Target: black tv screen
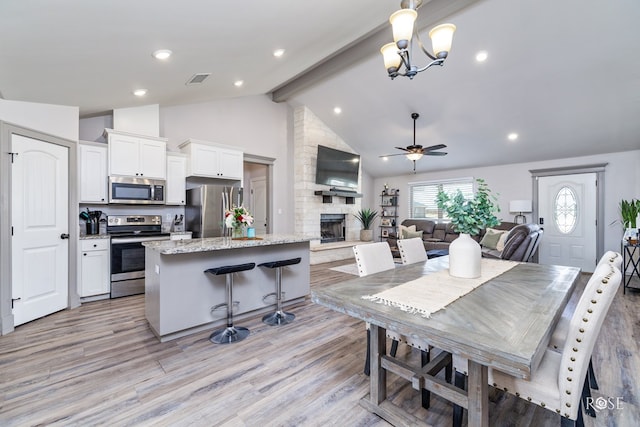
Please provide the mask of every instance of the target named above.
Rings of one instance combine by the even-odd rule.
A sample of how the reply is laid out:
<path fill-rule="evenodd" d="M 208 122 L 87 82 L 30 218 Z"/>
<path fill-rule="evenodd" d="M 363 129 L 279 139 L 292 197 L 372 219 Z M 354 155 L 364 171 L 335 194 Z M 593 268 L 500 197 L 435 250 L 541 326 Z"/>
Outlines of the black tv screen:
<path fill-rule="evenodd" d="M 318 150 L 316 167 L 316 184 L 328 185 L 332 187 L 338 187 L 357 190 L 360 159 L 359 155 L 342 151 L 319 145 Z"/>

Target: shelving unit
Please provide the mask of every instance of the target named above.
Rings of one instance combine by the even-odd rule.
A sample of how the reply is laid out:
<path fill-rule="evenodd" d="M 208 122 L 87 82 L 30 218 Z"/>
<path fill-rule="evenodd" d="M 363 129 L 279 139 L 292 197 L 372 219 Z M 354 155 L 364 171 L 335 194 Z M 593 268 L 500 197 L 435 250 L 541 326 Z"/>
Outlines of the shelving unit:
<path fill-rule="evenodd" d="M 381 193 L 380 212 L 380 223 L 379 227 L 380 231 L 380 241 L 386 241 L 390 233 L 393 233 L 397 235 L 398 223 L 398 205 L 399 189 L 387 189 Z"/>

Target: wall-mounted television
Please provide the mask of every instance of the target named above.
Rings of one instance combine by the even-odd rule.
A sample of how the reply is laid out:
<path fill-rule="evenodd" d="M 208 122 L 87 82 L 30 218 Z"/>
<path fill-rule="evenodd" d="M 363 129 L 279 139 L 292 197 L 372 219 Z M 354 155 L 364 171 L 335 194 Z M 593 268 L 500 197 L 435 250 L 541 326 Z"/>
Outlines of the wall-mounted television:
<path fill-rule="evenodd" d="M 316 184 L 320 184 L 343 189 L 358 190 L 358 180 L 360 161 L 360 156 L 356 154 L 338 150 L 324 146 L 318 145 L 316 168 Z"/>

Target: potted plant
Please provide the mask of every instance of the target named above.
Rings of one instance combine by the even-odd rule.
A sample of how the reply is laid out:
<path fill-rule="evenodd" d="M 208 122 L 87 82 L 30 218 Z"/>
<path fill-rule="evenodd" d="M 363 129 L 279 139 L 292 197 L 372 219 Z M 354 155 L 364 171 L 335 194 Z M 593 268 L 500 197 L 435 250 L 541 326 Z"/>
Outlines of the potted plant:
<path fill-rule="evenodd" d="M 373 230 L 371 230 L 372 224 L 378 213 L 368 208 L 365 209 L 362 209 L 355 214 L 356 218 L 359 220 L 362 225 L 362 229 L 360 231 L 360 241 L 373 241 Z"/>
<path fill-rule="evenodd" d="M 500 211 L 495 197 L 483 179 L 477 179 L 477 191 L 473 198 L 467 199 L 459 189 L 455 195 L 451 195 L 442 191 L 438 192 L 437 201 L 438 207 L 444 210 L 451 221 L 453 229 L 461 235 L 451 243 L 449 249 L 449 271 L 451 275 L 456 277 L 471 278 L 480 277 L 481 246 L 470 236 L 479 234 L 483 228 L 495 226 L 501 223 L 494 214 Z"/>
<path fill-rule="evenodd" d="M 625 231 L 624 234 L 623 239 L 626 239 L 631 236 L 635 236 L 637 232 L 636 229 L 640 227 L 640 223 L 638 223 L 638 219 L 640 219 L 640 199 L 636 200 L 632 199 L 629 201 L 622 199 L 619 206 L 622 220 L 622 224 Z"/>

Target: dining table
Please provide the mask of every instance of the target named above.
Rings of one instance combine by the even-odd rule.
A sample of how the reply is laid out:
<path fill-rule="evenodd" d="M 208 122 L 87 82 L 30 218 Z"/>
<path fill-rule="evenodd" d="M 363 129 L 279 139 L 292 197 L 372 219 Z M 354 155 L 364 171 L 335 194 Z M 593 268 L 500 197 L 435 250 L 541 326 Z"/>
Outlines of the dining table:
<path fill-rule="evenodd" d="M 488 403 L 488 369 L 492 368 L 520 378 L 529 379 L 539 365 L 554 329 L 579 279 L 580 269 L 575 267 L 514 262 L 497 275 L 475 286 L 472 290 L 456 298 L 441 308 L 427 313 L 404 305 L 392 304 L 376 298 L 386 292 L 402 293 L 406 288 L 411 301 L 413 293 L 437 294 L 439 289 L 445 289 L 453 283 L 460 283 L 470 279 L 453 278 L 448 273 L 448 255 L 409 265 L 398 265 L 393 269 L 312 289 L 311 298 L 316 303 L 370 324 L 370 392 L 359 401 L 361 405 L 394 425 L 420 425 L 424 422 L 387 399 L 387 373 L 391 372 L 409 381 L 416 390 L 426 389 L 453 403 L 468 410 L 468 426 L 489 426 Z M 425 366 L 415 366 L 386 353 L 387 331 L 427 343 L 442 351 Z M 467 390 L 455 387 L 437 374 L 443 367 L 451 362 L 453 355 L 468 359 Z M 483 270 L 487 265 L 500 267 L 501 260 L 486 261 L 483 257 Z M 430 277 L 433 288 L 423 288 L 420 281 Z M 408 285 L 418 286 L 420 292 L 411 291 Z"/>

